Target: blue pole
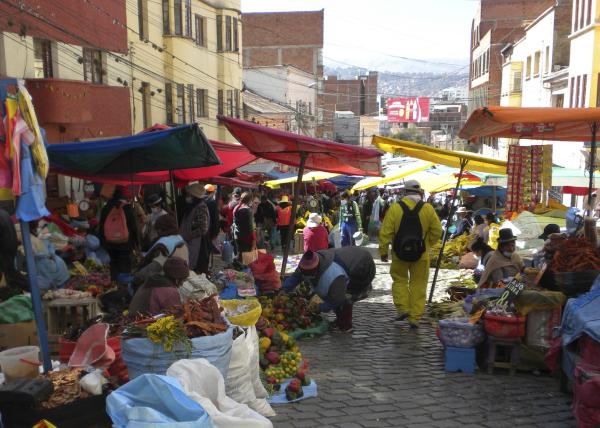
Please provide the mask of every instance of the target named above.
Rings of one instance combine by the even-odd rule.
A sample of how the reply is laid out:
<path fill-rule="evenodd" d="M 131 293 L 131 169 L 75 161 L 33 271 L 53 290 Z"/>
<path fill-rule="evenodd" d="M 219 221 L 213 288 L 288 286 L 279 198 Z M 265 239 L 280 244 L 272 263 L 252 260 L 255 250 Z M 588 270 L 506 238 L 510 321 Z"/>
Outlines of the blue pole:
<path fill-rule="evenodd" d="M 30 232 L 29 223 L 24 221 L 20 221 L 24 249 L 31 294 L 32 302 L 41 352 L 43 361 L 44 372 L 50 371 L 52 367 L 49 350 L 47 332 L 45 322 L 43 315 L 41 297 L 40 291 L 37 282 L 37 274 L 30 236 Z"/>

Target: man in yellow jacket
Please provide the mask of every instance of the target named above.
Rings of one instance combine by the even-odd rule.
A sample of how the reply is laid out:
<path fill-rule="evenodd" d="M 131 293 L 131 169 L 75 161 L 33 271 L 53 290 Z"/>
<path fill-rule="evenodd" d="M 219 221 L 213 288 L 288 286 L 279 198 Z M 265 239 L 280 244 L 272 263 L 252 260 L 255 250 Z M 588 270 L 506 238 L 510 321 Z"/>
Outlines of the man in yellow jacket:
<path fill-rule="evenodd" d="M 382 262 L 388 262 L 388 251 L 391 243 L 393 248 L 390 274 L 393 280 L 392 289 L 393 300 L 398 312 L 398 321 L 407 319 L 411 328 L 417 328 L 420 319 L 424 312 L 430 264 L 429 257 L 429 251 L 432 245 L 439 241 L 442 235 L 442 229 L 440 221 L 433 207 L 428 203 L 422 203 L 423 191 L 419 183 L 414 180 L 410 180 L 405 183 L 405 190 L 406 194 L 399 203 L 394 203 L 387 211 L 379 233 L 379 249 Z M 406 219 L 405 225 L 399 236 L 401 243 L 396 239 L 396 235 L 400 228 L 406 209 L 410 210 Z M 411 212 L 414 216 L 414 221 L 419 221 L 422 231 L 418 238 L 418 225 L 410 225 Z M 404 250 L 396 248 L 404 244 Z M 403 236 L 408 238 L 402 241 Z"/>

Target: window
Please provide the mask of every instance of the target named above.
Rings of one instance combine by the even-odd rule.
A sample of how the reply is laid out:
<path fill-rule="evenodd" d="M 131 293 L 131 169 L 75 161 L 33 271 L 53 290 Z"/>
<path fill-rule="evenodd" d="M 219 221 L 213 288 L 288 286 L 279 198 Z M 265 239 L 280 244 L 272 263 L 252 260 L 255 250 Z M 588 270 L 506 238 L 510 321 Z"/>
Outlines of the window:
<path fill-rule="evenodd" d="M 571 77 L 570 82 L 570 90 L 569 107 L 574 107 L 574 94 L 575 78 L 573 77 Z"/>
<path fill-rule="evenodd" d="M 174 34 L 177 35 L 183 35 L 183 27 L 182 4 L 182 0 L 174 0 Z"/>
<path fill-rule="evenodd" d="M 239 119 L 240 117 L 240 91 L 236 89 L 234 92 L 234 101 L 235 105 L 234 107 L 235 117 Z"/>
<path fill-rule="evenodd" d="M 573 27 L 572 31 L 574 32 L 577 31 L 578 27 L 579 6 L 579 1 L 581 0 L 575 0 L 574 2 L 574 6 Z"/>
<path fill-rule="evenodd" d="M 185 99 L 185 86 L 182 84 L 176 84 L 176 99 L 177 97 L 176 103 L 177 123 L 181 124 L 186 123 Z"/>
<path fill-rule="evenodd" d="M 580 105 L 580 100 L 579 102 L 580 96 L 580 86 L 581 76 L 577 76 L 576 79 L 575 99 L 575 103 L 574 107 L 579 107 Z"/>
<path fill-rule="evenodd" d="M 229 53 L 232 49 L 232 27 L 231 29 L 232 20 L 231 16 L 226 16 L 225 19 L 225 30 L 226 34 L 225 41 L 225 50 Z"/>
<path fill-rule="evenodd" d="M 53 68 L 52 45 L 51 41 L 42 39 L 34 39 L 34 74 L 35 78 L 53 78 Z"/>
<path fill-rule="evenodd" d="M 586 107 L 587 91 L 587 75 L 583 75 L 582 78 L 581 97 L 580 103 L 580 107 Z"/>
<path fill-rule="evenodd" d="M 553 96 L 553 107 L 558 108 L 562 108 L 564 104 L 564 96 L 563 94 L 560 94 Z"/>
<path fill-rule="evenodd" d="M 100 84 L 104 83 L 104 79 L 103 76 L 105 73 L 103 62 L 103 56 L 101 51 L 99 50 L 84 48 L 83 51 L 84 80 Z"/>
<path fill-rule="evenodd" d="M 171 31 L 170 30 L 170 15 L 169 0 L 163 0 L 162 3 L 162 16 L 163 34 L 165 35 L 169 35 Z"/>
<path fill-rule="evenodd" d="M 168 124 L 173 124 L 174 122 L 173 117 L 173 113 L 172 90 L 172 84 L 170 83 L 165 83 L 165 101 L 166 119 Z"/>
<path fill-rule="evenodd" d="M 550 72 L 551 68 L 550 48 L 550 46 L 547 46 L 545 52 L 545 74 L 547 74 Z"/>
<path fill-rule="evenodd" d="M 142 82 L 142 86 L 141 86 L 140 90 L 142 97 L 142 110 L 143 124 L 144 128 L 149 128 L 152 124 L 151 105 L 150 84 L 147 82 Z"/>
<path fill-rule="evenodd" d="M 234 103 L 233 99 L 234 91 L 232 90 L 227 90 L 227 115 L 230 117 L 234 117 Z"/>
<path fill-rule="evenodd" d="M 138 3 L 138 26 L 139 40 L 143 40 L 148 38 L 148 15 L 147 0 L 138 0 L 137 5 Z"/>
<path fill-rule="evenodd" d="M 186 0 L 185 7 L 186 30 L 185 33 L 186 36 L 191 38 L 192 36 L 192 9 L 191 0 Z"/>
<path fill-rule="evenodd" d="M 591 24 L 592 6 L 592 0 L 586 0 L 588 1 L 586 19 L 586 25 L 590 25 Z"/>
<path fill-rule="evenodd" d="M 206 23 L 205 18 L 200 15 L 196 14 L 195 17 L 195 41 L 197 45 L 202 46 L 206 46 L 205 42 L 206 40 L 205 33 Z"/>
<path fill-rule="evenodd" d="M 196 117 L 209 117 L 208 110 L 208 89 L 196 89 Z"/>
<path fill-rule="evenodd" d="M 238 24 L 238 20 L 237 18 L 233 18 L 233 50 L 237 52 L 238 50 L 239 52 L 239 41 Z"/>
<path fill-rule="evenodd" d="M 532 60 L 531 56 L 528 56 L 526 60 L 526 78 L 528 81 L 531 77 Z"/>
<path fill-rule="evenodd" d="M 190 123 L 194 122 L 195 115 L 194 94 L 195 96 L 194 88 L 193 84 L 188 84 L 188 103 L 189 121 Z"/>
<path fill-rule="evenodd" d="M 580 18 L 579 27 L 578 27 L 579 29 L 583 28 L 585 20 L 585 6 L 586 0 L 581 0 L 581 9 L 579 12 Z"/>
<path fill-rule="evenodd" d="M 217 43 L 217 51 L 222 51 L 223 49 L 223 42 L 222 38 L 223 32 L 223 16 L 221 15 L 217 15 L 216 20 Z"/>
<path fill-rule="evenodd" d="M 223 115 L 224 113 L 224 97 L 223 90 L 218 90 L 217 110 L 217 114 L 219 115 Z"/>
<path fill-rule="evenodd" d="M 533 73 L 534 77 L 535 77 L 539 76 L 540 72 L 541 50 L 534 53 L 534 68 Z"/>
<path fill-rule="evenodd" d="M 516 93 L 518 93 L 522 91 L 522 72 L 520 71 L 515 71 L 513 72 L 512 81 L 512 88 L 511 92 Z"/>

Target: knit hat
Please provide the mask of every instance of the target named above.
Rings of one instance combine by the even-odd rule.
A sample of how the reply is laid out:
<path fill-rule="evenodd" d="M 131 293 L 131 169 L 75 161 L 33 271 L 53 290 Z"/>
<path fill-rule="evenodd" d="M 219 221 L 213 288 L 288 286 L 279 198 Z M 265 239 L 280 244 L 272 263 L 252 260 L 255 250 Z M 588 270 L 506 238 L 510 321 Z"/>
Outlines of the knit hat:
<path fill-rule="evenodd" d="M 176 280 L 181 280 L 186 279 L 189 275 L 190 271 L 188 266 L 188 262 L 178 257 L 169 257 L 165 262 L 163 266 L 163 270 L 166 277 Z"/>
<path fill-rule="evenodd" d="M 319 264 L 319 258 L 316 252 L 308 250 L 302 257 L 299 263 L 298 268 L 302 271 L 311 271 L 317 268 Z"/>
<path fill-rule="evenodd" d="M 177 222 L 174 216 L 170 214 L 166 214 L 161 216 L 156 220 L 155 225 L 155 229 L 159 236 L 168 236 L 180 234 L 179 233 Z"/>

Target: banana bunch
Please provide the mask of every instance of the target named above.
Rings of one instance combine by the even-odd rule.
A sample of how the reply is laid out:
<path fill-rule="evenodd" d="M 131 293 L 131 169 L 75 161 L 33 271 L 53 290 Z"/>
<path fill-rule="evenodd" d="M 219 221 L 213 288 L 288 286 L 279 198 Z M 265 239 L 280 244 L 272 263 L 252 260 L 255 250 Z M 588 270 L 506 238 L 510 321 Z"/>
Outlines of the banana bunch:
<path fill-rule="evenodd" d="M 458 260 L 469 251 L 470 240 L 468 235 L 462 235 L 454 239 L 447 241 L 444 250 L 440 267 L 443 269 L 458 269 Z M 430 266 L 435 267 L 437 263 L 437 260 L 442 242 L 439 242 L 430 248 Z"/>

